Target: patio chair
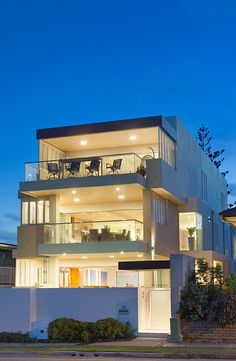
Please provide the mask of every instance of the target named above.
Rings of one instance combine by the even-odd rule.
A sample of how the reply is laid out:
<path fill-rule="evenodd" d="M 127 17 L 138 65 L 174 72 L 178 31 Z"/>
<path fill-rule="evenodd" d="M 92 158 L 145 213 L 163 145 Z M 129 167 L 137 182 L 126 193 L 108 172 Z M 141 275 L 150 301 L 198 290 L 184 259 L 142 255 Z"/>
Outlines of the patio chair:
<path fill-rule="evenodd" d="M 81 165 L 80 161 L 72 161 L 66 169 L 69 173 L 68 178 L 73 177 L 78 177 L 80 169 L 80 163 Z"/>
<path fill-rule="evenodd" d="M 49 162 L 47 163 L 48 175 L 48 179 L 54 179 L 55 181 L 56 177 L 59 178 L 60 170 L 57 163 Z"/>
<path fill-rule="evenodd" d="M 126 240 L 129 241 L 131 240 L 131 231 L 129 231 L 131 230 L 127 231 Z"/>
<path fill-rule="evenodd" d="M 110 169 L 109 175 L 110 174 L 119 174 L 119 170 L 121 169 L 122 159 L 123 158 L 118 158 L 120 159 L 116 159 L 114 160 L 112 165 L 108 163 L 106 165 L 106 169 Z"/>
<path fill-rule="evenodd" d="M 90 163 L 90 165 L 86 165 L 86 170 L 88 170 L 87 176 L 94 175 L 99 175 L 100 161 L 99 159 L 93 159 Z"/>

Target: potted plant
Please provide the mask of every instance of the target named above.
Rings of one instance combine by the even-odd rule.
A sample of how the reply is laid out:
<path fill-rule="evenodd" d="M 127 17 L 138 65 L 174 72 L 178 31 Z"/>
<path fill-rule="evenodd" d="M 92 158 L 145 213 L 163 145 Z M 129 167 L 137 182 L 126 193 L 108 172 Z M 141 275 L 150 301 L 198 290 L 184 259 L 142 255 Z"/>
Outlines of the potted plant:
<path fill-rule="evenodd" d="M 110 227 L 107 225 L 105 225 L 103 229 L 102 227 L 102 240 L 105 241 L 109 241 L 110 239 L 111 234 L 110 231 Z"/>
<path fill-rule="evenodd" d="M 194 234 L 196 230 L 196 227 L 187 227 L 188 234 L 188 238 L 189 250 L 194 250 L 194 243 L 195 239 Z"/>
<path fill-rule="evenodd" d="M 137 169 L 137 173 L 141 174 L 144 178 L 146 175 L 146 170 L 145 166 L 141 164 Z"/>

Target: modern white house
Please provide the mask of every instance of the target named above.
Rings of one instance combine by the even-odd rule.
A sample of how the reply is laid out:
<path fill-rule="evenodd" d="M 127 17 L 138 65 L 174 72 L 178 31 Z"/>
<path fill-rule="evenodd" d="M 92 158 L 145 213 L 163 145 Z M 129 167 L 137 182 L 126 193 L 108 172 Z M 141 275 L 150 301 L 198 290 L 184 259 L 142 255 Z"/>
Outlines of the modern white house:
<path fill-rule="evenodd" d="M 19 198 L 21 202 L 21 224 L 18 229 L 17 250 L 13 251 L 16 259 L 16 288 L 27 288 L 53 289 L 75 288 L 71 292 L 79 291 L 85 306 L 87 298 L 94 288 L 98 297 L 103 294 L 105 298 L 109 297 L 109 292 L 137 292 L 137 326 L 140 333 L 168 332 L 171 307 L 170 289 L 171 285 L 170 277 L 171 255 L 187 255 L 206 259 L 212 266 L 220 264 L 226 274 L 234 272 L 235 243 L 230 226 L 222 221 L 219 212 L 227 208 L 227 186 L 224 177 L 204 153 L 194 138 L 176 116 L 155 116 L 141 118 L 37 130 L 37 136 L 39 151 L 38 161 L 25 164 L 25 180 L 19 184 Z M 129 310 L 120 302 L 118 307 L 120 315 L 128 314 Z M 175 269 L 176 274 L 182 270 Z"/>

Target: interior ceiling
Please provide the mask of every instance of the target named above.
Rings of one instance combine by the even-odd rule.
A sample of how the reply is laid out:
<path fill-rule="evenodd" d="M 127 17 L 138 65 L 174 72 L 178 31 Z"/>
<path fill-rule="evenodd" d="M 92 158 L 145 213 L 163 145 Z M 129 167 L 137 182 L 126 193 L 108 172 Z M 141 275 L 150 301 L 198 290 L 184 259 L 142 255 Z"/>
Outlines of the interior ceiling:
<path fill-rule="evenodd" d="M 142 193 L 143 189 L 140 185 L 136 184 L 130 184 L 126 185 L 116 185 L 108 186 L 90 187 L 72 188 L 52 190 L 43 190 L 28 192 L 29 195 L 37 197 L 41 197 L 53 195 L 60 195 L 60 206 L 77 205 L 79 211 L 80 205 L 90 204 L 94 204 L 115 203 L 120 202 L 121 204 L 125 202 L 134 202 L 142 200 Z M 119 198 L 120 195 L 123 198 Z"/>
<path fill-rule="evenodd" d="M 91 149 L 107 148 L 120 147 L 122 143 L 122 147 L 134 145 L 138 145 L 157 144 L 157 127 L 151 127 L 149 128 L 144 128 L 109 132 L 81 135 L 72 136 L 46 139 L 45 142 L 65 152 L 70 152 L 83 150 L 84 152 L 86 149 L 93 150 Z M 135 140 L 130 140 L 130 136 L 134 136 L 133 135 L 137 136 Z M 80 142 L 85 141 L 88 143 L 85 145 L 81 145 Z"/>

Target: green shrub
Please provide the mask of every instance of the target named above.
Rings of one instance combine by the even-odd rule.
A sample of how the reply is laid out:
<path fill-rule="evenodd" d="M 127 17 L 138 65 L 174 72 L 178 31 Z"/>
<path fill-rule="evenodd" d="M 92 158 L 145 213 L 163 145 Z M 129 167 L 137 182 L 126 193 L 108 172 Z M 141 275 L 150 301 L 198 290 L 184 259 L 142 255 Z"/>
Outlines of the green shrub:
<path fill-rule="evenodd" d="M 236 276 L 229 276 L 224 282 L 223 279 L 223 273 L 220 267 L 209 267 L 206 261 L 200 260 L 198 263 L 198 269 L 190 276 L 188 284 L 181 293 L 181 298 L 179 312 L 181 318 L 191 321 L 204 321 L 215 322 L 223 326 L 223 325 L 236 323 Z"/>
<path fill-rule="evenodd" d="M 81 322 L 81 328 L 80 341 L 84 343 L 88 343 L 96 339 L 96 337 L 95 324 L 91 322 Z"/>
<path fill-rule="evenodd" d="M 59 318 L 61 319 L 56 319 L 50 322 L 48 326 L 48 338 L 50 341 L 57 342 L 76 342 L 80 341 L 81 333 L 82 329 L 80 321 L 75 320 L 67 318 Z"/>
<path fill-rule="evenodd" d="M 109 340 L 111 341 L 116 339 L 119 338 L 125 337 L 127 333 L 127 327 L 118 321 L 112 318 L 107 318 L 102 320 L 98 320 L 95 324 L 95 330 L 96 338 L 99 340 Z"/>
<path fill-rule="evenodd" d="M 29 334 L 28 333 L 14 332 L 0 332 L 0 342 L 5 343 L 30 343 L 35 342 L 35 339 L 31 338 Z"/>
<path fill-rule="evenodd" d="M 48 337 L 49 341 L 54 342 L 79 342 L 88 343 L 92 341 L 99 340 L 114 340 L 118 338 L 121 338 L 126 336 L 128 332 L 128 327 L 119 322 L 112 318 L 108 318 L 103 320 L 100 320 L 95 323 L 89 322 L 83 322 L 67 318 L 61 318 L 50 322 L 48 328 Z"/>

